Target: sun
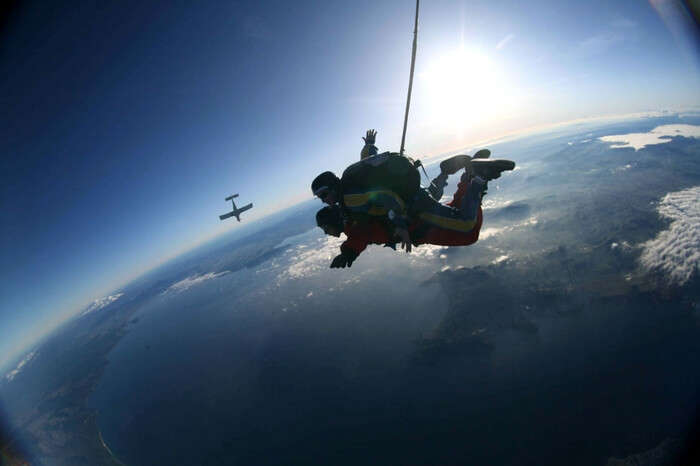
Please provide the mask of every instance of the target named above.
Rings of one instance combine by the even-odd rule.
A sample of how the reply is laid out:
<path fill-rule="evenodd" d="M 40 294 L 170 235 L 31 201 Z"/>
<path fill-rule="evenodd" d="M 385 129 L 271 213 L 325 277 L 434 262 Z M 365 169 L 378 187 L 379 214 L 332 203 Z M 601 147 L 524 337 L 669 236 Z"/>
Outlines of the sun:
<path fill-rule="evenodd" d="M 499 65 L 477 49 L 469 49 L 463 47 L 429 62 L 426 72 L 418 74 L 426 93 L 426 103 L 431 123 L 456 128 L 486 119 L 491 119 L 511 107 L 513 102 L 509 102 L 509 90 L 504 73 Z"/>

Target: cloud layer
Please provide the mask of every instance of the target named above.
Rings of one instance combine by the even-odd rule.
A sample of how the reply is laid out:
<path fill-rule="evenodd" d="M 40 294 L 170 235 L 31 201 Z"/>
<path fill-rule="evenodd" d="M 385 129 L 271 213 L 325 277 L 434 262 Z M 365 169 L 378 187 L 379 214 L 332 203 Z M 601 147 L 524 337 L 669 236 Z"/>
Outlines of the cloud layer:
<path fill-rule="evenodd" d="M 339 248 L 344 239 L 327 236 L 316 239 L 311 247 L 306 247 L 306 245 L 299 245 L 293 250 L 290 259 L 290 264 L 282 271 L 278 274 L 278 283 L 291 279 L 302 279 L 312 275 L 327 271 L 332 258 L 340 252 Z"/>
<path fill-rule="evenodd" d="M 681 191 L 667 194 L 661 201 L 658 208 L 659 215 L 672 220 L 669 229 L 661 232 L 657 237 L 643 244 L 643 250 L 640 260 L 643 267 L 649 270 L 664 273 L 672 283 L 681 285 L 687 282 L 698 270 L 700 262 L 700 186 Z"/>
<path fill-rule="evenodd" d="M 37 351 L 32 351 L 19 362 L 16 368 L 6 374 L 5 377 L 8 381 L 12 381 L 30 361 L 37 355 Z"/>
<path fill-rule="evenodd" d="M 116 294 L 97 299 L 92 303 L 83 311 L 81 315 L 85 315 L 94 311 L 100 310 L 118 299 L 124 294 L 122 293 L 118 293 Z"/>
<path fill-rule="evenodd" d="M 186 278 L 173 284 L 167 289 L 165 293 L 172 292 L 178 293 L 186 290 L 205 281 L 219 277 L 228 273 L 228 271 L 222 271 L 224 272 L 216 273 L 212 272 L 200 275 L 194 275 Z"/>
<path fill-rule="evenodd" d="M 633 147 L 635 151 L 643 148 L 648 145 L 663 144 L 671 141 L 673 137 L 681 136 L 699 138 L 700 136 L 700 126 L 694 125 L 677 124 L 673 125 L 665 125 L 659 126 L 647 133 L 634 133 L 619 135 L 604 136 L 599 138 L 601 141 L 614 143 L 610 148 L 618 148 Z"/>

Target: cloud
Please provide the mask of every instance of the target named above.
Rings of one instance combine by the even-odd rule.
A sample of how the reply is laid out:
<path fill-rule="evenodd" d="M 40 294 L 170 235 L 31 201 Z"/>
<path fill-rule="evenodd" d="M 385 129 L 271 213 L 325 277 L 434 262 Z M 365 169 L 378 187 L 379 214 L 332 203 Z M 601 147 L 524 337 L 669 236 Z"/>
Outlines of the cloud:
<path fill-rule="evenodd" d="M 626 165 L 614 168 L 615 169 L 611 169 L 612 174 L 613 173 L 617 173 L 626 171 L 632 168 L 632 165 L 630 164 L 626 164 Z"/>
<path fill-rule="evenodd" d="M 670 219 L 671 223 L 668 230 L 663 231 L 655 238 L 643 244 L 643 251 L 640 257 L 640 263 L 645 269 L 662 273 L 667 276 L 670 282 L 681 285 L 687 282 L 697 272 L 700 265 L 700 201 L 700 185 L 681 191 L 667 194 L 661 201 L 658 207 L 659 215 Z"/>
<path fill-rule="evenodd" d="M 30 361 L 36 357 L 38 351 L 32 351 L 22 359 L 14 369 L 6 374 L 5 377 L 8 382 L 13 380 Z"/>
<path fill-rule="evenodd" d="M 613 242 L 610 247 L 611 250 L 619 250 L 627 252 L 631 250 L 632 250 L 632 246 L 626 241 L 622 241 L 621 243 Z"/>
<path fill-rule="evenodd" d="M 294 254 L 290 259 L 291 264 L 278 275 L 278 284 L 285 280 L 292 279 L 301 279 L 328 269 L 331 259 L 340 252 L 340 246 L 344 239 L 327 236 L 318 239 L 313 248 L 297 248 Z"/>
<path fill-rule="evenodd" d="M 81 314 L 81 316 L 85 315 L 92 312 L 102 309 L 115 301 L 121 297 L 124 293 L 117 293 L 117 294 L 104 297 L 96 300 L 87 307 Z"/>
<path fill-rule="evenodd" d="M 194 286 L 202 283 L 208 280 L 214 279 L 229 273 L 229 271 L 222 271 L 224 272 L 217 273 L 211 272 L 206 274 L 198 275 L 194 275 L 186 278 L 171 285 L 164 293 L 173 292 L 177 293 L 185 291 Z"/>
<path fill-rule="evenodd" d="M 496 46 L 496 49 L 499 50 L 506 46 L 515 36 L 514 34 L 509 34 L 503 38 Z"/>
<path fill-rule="evenodd" d="M 510 258 L 509 257 L 508 255 L 501 255 L 491 262 L 493 264 L 497 264 L 506 260 Z"/>
<path fill-rule="evenodd" d="M 420 261 L 424 261 L 429 258 L 440 258 L 441 254 L 440 254 L 445 248 L 445 246 L 434 245 L 428 244 L 424 244 L 419 246 L 413 247 L 411 252 L 408 256 L 411 260 L 412 263 L 416 263 Z M 400 249 L 400 244 L 397 244 L 397 252 L 407 254 Z"/>
<path fill-rule="evenodd" d="M 486 199 L 485 199 L 482 203 L 482 210 L 496 209 L 509 206 L 514 202 L 511 200 Z"/>
<path fill-rule="evenodd" d="M 479 239 L 481 240 L 517 229 L 529 226 L 533 226 L 538 223 L 538 219 L 535 217 L 530 217 L 530 218 L 520 223 L 500 228 L 489 228 L 481 230 L 479 235 Z"/>
<path fill-rule="evenodd" d="M 647 133 L 632 133 L 628 134 L 604 136 L 599 138 L 603 142 L 617 143 L 610 146 L 613 148 L 618 148 L 633 147 L 636 151 L 643 148 L 648 145 L 663 144 L 671 141 L 673 137 L 691 137 L 696 138 L 700 137 L 700 126 L 683 124 L 676 124 L 674 125 L 665 125 L 659 126 Z"/>

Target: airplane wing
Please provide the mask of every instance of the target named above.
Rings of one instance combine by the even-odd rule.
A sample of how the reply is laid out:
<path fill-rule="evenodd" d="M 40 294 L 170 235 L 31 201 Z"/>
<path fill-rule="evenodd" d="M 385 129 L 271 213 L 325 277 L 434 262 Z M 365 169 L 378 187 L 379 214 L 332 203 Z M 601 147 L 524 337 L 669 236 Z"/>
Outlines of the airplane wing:
<path fill-rule="evenodd" d="M 233 210 L 232 212 L 227 213 L 219 216 L 220 220 L 224 220 L 233 216 L 234 214 Z"/>
<path fill-rule="evenodd" d="M 237 211 L 239 214 L 243 212 L 252 208 L 253 206 L 253 204 L 251 203 L 237 209 Z"/>

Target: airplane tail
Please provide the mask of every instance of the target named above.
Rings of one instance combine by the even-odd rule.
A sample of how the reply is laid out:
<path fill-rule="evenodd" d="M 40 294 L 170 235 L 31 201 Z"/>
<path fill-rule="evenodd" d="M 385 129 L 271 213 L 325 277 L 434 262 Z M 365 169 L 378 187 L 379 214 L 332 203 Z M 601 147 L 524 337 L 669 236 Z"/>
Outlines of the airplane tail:
<path fill-rule="evenodd" d="M 226 198 L 225 197 L 225 201 L 228 201 L 233 199 L 239 196 L 239 194 L 234 194 L 230 196 Z"/>

